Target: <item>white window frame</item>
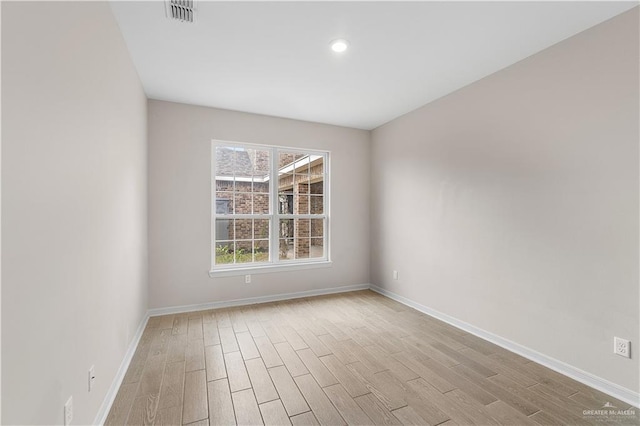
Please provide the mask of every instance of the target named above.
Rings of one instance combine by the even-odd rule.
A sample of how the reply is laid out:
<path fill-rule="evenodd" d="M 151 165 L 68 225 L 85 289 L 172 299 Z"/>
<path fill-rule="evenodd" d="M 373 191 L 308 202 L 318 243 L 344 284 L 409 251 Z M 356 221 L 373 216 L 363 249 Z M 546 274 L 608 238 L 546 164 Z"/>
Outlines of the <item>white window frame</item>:
<path fill-rule="evenodd" d="M 331 267 L 330 246 L 330 151 L 324 150 L 312 150 L 294 147 L 212 140 L 211 145 L 211 239 L 211 264 L 209 275 L 215 277 L 241 275 L 327 267 Z M 269 150 L 271 154 L 270 159 L 271 163 L 269 179 L 271 183 L 269 193 L 270 214 L 216 214 L 216 147 L 233 147 L 262 150 Z M 278 214 L 279 205 L 278 186 L 278 155 L 281 151 L 323 156 L 323 214 Z M 269 219 L 269 261 L 265 262 L 215 265 L 216 228 L 215 220 L 222 217 L 232 219 Z M 324 219 L 323 239 L 324 257 L 287 260 L 279 260 L 279 225 L 280 219 Z"/>

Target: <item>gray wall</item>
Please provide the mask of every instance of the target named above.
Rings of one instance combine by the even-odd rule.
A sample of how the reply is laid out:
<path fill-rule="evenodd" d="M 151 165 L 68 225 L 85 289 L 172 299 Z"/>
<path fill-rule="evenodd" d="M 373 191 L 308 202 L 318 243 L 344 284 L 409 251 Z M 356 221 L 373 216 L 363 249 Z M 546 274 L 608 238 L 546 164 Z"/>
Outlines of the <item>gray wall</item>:
<path fill-rule="evenodd" d="M 369 132 L 333 126 L 167 102 L 150 100 L 149 105 L 149 303 L 151 308 L 196 304 L 369 283 Z M 211 263 L 211 188 L 211 139 L 318 149 L 331 151 L 331 248 L 333 265 L 329 268 L 252 275 L 252 284 L 245 285 L 243 276 L 209 278 L 208 274 Z"/>
<path fill-rule="evenodd" d="M 628 360 L 612 354 L 614 334 L 639 343 L 638 226 L 639 171 L 638 12 L 637 8 L 378 128 L 372 132 L 372 278 L 373 284 L 638 392 L 638 356 Z M 392 270 L 399 270 L 399 280 L 392 279 Z"/>
<path fill-rule="evenodd" d="M 147 307 L 146 220 L 146 99 L 109 5 L 104 2 L 2 2 L 2 267 L 2 373 L 3 424 L 63 424 L 63 403 L 74 395 L 74 424 L 90 424 L 94 419 Z M 87 390 L 88 368 L 95 363 L 97 382 L 91 394 Z"/>

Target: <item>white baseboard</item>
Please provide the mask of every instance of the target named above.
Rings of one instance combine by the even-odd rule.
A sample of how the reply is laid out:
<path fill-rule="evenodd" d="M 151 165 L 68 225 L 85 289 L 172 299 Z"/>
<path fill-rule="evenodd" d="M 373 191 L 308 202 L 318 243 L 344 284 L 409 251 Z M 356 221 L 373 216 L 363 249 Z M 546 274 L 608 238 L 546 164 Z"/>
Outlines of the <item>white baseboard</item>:
<path fill-rule="evenodd" d="M 640 393 L 626 388 L 553 358 L 472 325 L 426 306 L 377 286 L 371 285 L 371 290 L 404 304 L 430 316 L 445 322 L 453 326 L 504 348 L 584 384 L 634 406 L 640 408 Z"/>
<path fill-rule="evenodd" d="M 119 368 L 104 399 L 102 404 L 93 422 L 94 425 L 103 425 L 106 419 L 120 387 L 131 362 L 137 348 L 140 340 L 149 318 L 148 312 L 146 313 L 142 319 L 131 341 Z"/>
<path fill-rule="evenodd" d="M 204 310 L 246 305 L 286 300 L 314 296 L 340 293 L 361 290 L 365 290 L 370 288 L 370 284 L 362 284 L 322 289 L 272 295 L 255 297 L 226 301 L 189 305 L 150 309 L 147 316 L 154 316 Z"/>

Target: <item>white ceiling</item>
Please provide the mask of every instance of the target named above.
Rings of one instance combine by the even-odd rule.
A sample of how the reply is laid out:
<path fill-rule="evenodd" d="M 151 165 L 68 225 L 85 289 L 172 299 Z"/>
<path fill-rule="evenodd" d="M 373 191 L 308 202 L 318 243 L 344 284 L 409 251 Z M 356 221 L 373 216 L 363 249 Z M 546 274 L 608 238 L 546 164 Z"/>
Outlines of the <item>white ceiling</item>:
<path fill-rule="evenodd" d="M 111 4 L 147 94 L 151 98 L 367 129 L 371 129 L 518 61 L 635 6 L 637 2 L 274 2 L 197 2 L 196 24 L 188 24 L 167 20 L 162 1 L 111 2 Z M 349 40 L 350 48 L 344 55 L 330 51 L 329 42 L 337 37 Z"/>

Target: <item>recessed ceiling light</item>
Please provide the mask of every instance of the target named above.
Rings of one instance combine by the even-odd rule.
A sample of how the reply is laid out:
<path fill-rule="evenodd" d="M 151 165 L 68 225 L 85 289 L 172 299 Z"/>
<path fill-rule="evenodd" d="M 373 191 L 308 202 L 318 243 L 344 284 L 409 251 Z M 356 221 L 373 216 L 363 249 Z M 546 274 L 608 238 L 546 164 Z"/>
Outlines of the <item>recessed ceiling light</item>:
<path fill-rule="evenodd" d="M 331 48 L 334 52 L 341 53 L 347 50 L 347 49 L 349 45 L 348 41 L 347 41 L 343 39 L 336 39 L 331 42 Z"/>

